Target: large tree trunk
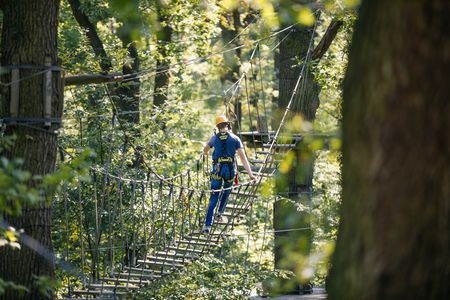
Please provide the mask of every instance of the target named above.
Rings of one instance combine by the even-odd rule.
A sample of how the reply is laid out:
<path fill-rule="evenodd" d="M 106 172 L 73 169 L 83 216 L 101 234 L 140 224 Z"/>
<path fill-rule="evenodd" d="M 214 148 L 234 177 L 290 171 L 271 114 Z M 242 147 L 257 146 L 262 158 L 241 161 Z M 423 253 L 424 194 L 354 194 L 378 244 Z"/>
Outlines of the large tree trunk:
<path fill-rule="evenodd" d="M 363 1 L 353 40 L 344 90 L 343 115 L 343 201 L 341 209 L 341 220 L 329 283 L 329 299 L 450 299 L 450 120 L 450 90 L 448 86 L 448 73 L 450 69 L 450 28 L 448 24 L 449 1 L 406 1 Z"/>
<path fill-rule="evenodd" d="M 313 156 L 306 151 L 306 147 L 300 147 L 294 151 L 296 159 L 292 168 L 288 174 L 281 174 L 277 182 L 277 189 L 283 197 L 289 198 L 294 201 L 281 200 L 274 203 L 273 225 L 276 231 L 283 231 L 275 233 L 275 241 L 274 255 L 276 268 L 289 269 L 298 274 L 300 265 L 296 259 L 299 255 L 305 260 L 310 251 L 312 234 L 310 229 L 291 231 L 284 231 L 294 228 L 310 228 L 310 211 L 297 211 L 298 202 L 309 208 L 310 196 L 304 193 L 312 191 L 313 165 Z M 295 58 L 303 59 L 307 53 L 311 38 L 311 28 L 305 27 L 298 27 L 292 32 L 287 31 L 279 36 L 280 41 L 279 52 L 276 62 L 278 68 L 279 88 L 279 97 L 276 102 L 278 108 L 275 115 L 274 127 L 277 128 L 283 114 L 291 98 L 295 86 L 302 69 L 302 65 L 298 65 Z M 292 106 L 292 112 L 301 115 L 306 121 L 313 121 L 319 102 L 319 88 L 312 74 L 306 69 L 293 101 L 297 104 Z M 278 293 L 287 293 L 300 291 L 296 279 L 285 282 L 280 282 Z"/>
<path fill-rule="evenodd" d="M 25 0 L 21 1 L 1 1 L 3 14 L 3 26 L 1 44 L 1 64 L 4 66 L 16 64 L 23 65 L 44 65 L 46 57 L 50 57 L 52 65 L 57 65 L 57 32 L 59 0 Z M 6 131 L 7 135 L 15 134 L 17 138 L 12 148 L 7 155 L 11 158 L 24 158 L 24 168 L 34 175 L 43 175 L 53 172 L 55 165 L 57 145 L 56 135 L 52 133 L 20 126 L 9 126 Z M 37 253 L 22 245 L 21 250 L 12 250 L 7 247 L 0 247 L 0 277 L 23 285 L 31 290 L 24 299 L 45 299 L 39 294 L 35 284 L 36 280 L 34 276 L 54 276 L 54 261 L 47 261 Z M 51 210 L 48 204 L 42 202 L 36 207 L 24 207 L 21 217 L 9 217 L 5 218 L 11 225 L 19 229 L 23 228 L 26 234 L 32 237 L 49 251 L 52 251 L 51 228 Z M 43 75 L 37 75 L 20 82 L 20 93 L 18 117 L 44 118 Z M 53 90 L 51 102 L 51 117 L 61 117 L 62 111 L 62 97 L 57 92 L 57 76 L 53 75 Z M 4 91 L 1 106 L 1 116 L 10 116 L 10 98 L 9 91 Z M 20 75 L 22 79 L 41 70 L 20 69 Z M 17 292 L 9 290 L 1 298 L 6 299 L 17 299 Z M 10 82 L 10 74 L 2 76 L 2 82 Z M 36 182 L 30 181 L 30 186 L 34 186 Z M 41 125 L 34 125 L 41 129 L 45 128 Z"/>

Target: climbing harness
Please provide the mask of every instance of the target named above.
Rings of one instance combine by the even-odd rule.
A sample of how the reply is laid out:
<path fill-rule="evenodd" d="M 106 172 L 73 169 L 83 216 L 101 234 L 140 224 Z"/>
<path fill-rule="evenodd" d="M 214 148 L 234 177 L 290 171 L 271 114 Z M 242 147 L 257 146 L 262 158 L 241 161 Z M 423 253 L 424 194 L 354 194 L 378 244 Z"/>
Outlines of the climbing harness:
<path fill-rule="evenodd" d="M 234 157 L 227 156 L 227 142 L 229 138 L 229 134 L 227 133 L 223 134 L 219 132 L 216 136 L 221 142 L 222 152 L 222 156 L 212 162 L 214 163 L 213 170 L 211 176 L 214 180 L 223 180 L 227 182 L 234 182 L 236 173 L 235 161 Z"/>

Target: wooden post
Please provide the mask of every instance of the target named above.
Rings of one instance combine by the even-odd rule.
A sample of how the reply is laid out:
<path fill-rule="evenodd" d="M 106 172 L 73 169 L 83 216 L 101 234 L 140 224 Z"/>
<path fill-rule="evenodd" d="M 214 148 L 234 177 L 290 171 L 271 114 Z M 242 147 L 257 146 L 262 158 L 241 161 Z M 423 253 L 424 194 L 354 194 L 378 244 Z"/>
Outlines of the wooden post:
<path fill-rule="evenodd" d="M 65 72 L 61 67 L 62 63 L 62 59 L 58 57 L 57 64 L 59 68 L 60 66 L 60 70 L 57 77 L 57 88 L 58 96 L 59 102 L 58 100 L 59 105 L 57 107 L 56 117 L 62 117 L 64 109 L 64 96 L 65 82 L 66 84 L 65 77 Z M 62 124 L 59 125 L 62 126 Z"/>
<path fill-rule="evenodd" d="M 51 58 L 46 56 L 45 61 L 45 66 L 50 68 L 45 74 L 44 81 L 44 118 L 46 119 L 50 119 L 51 117 L 51 112 L 52 90 L 52 70 L 50 69 L 51 65 Z M 52 122 L 48 121 L 44 123 L 45 126 L 50 127 Z"/>
<path fill-rule="evenodd" d="M 12 81 L 10 92 L 10 116 L 14 118 L 18 116 L 19 108 L 19 90 L 20 86 L 19 82 L 20 78 L 20 70 L 17 68 L 13 68 L 11 71 L 11 83 Z"/>

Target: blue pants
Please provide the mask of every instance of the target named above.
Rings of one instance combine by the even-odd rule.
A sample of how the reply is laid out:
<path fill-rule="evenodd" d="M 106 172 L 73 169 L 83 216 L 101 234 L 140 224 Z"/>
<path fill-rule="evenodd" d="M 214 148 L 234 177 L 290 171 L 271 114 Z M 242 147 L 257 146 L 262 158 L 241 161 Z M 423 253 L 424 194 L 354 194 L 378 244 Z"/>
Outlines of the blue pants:
<path fill-rule="evenodd" d="M 227 189 L 227 190 L 215 192 L 212 192 L 210 198 L 206 218 L 205 225 L 211 227 L 215 208 L 217 204 L 220 194 L 221 196 L 218 213 L 221 214 L 224 212 L 226 203 L 228 199 L 231 189 Z M 222 188 L 222 183 L 224 189 L 231 187 L 232 183 L 222 180 L 211 179 L 211 190 L 217 190 Z"/>

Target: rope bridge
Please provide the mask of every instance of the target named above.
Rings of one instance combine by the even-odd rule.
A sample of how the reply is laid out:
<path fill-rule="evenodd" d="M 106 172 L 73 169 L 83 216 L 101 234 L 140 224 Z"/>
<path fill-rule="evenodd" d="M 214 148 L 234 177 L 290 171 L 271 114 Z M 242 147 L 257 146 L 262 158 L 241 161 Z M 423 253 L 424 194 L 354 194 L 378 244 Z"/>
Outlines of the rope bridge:
<path fill-rule="evenodd" d="M 60 241 L 67 248 L 60 255 L 67 261 L 80 267 L 81 271 L 77 274 L 67 274 L 68 298 L 122 299 L 127 297 L 129 293 L 177 271 L 220 246 L 234 228 L 250 210 L 257 197 L 258 188 L 263 180 L 273 176 L 283 155 L 295 147 L 302 138 L 299 134 L 282 133 L 284 125 L 291 116 L 291 112 L 295 107 L 304 87 L 300 84 L 307 68 L 314 34 L 313 30 L 307 53 L 290 100 L 277 130 L 269 130 L 267 122 L 270 113 L 265 101 L 258 41 L 250 57 L 250 70 L 242 75 L 225 93 L 230 95 L 225 104 L 225 112 L 234 121 L 238 136 L 246 143 L 250 163 L 257 179 L 253 181 L 246 180 L 247 176 L 243 166 L 237 166 L 244 182 L 230 187 L 231 191 L 222 220 L 215 220 L 209 234 L 201 234 L 210 194 L 214 192 L 224 193 L 224 189 L 209 190 L 210 160 L 204 156 L 199 157 L 193 167 L 172 177 L 164 177 L 148 166 L 142 167 L 145 175 L 137 178 L 128 178 L 110 170 L 107 166 L 90 168 L 90 183 L 79 181 L 77 188 L 71 189 L 64 185 L 59 196 L 65 221 L 62 225 Z M 247 105 L 248 116 L 243 120 L 243 105 Z M 240 97 L 246 99 L 246 104 L 239 101 Z M 260 126 L 253 127 L 255 119 Z"/>

